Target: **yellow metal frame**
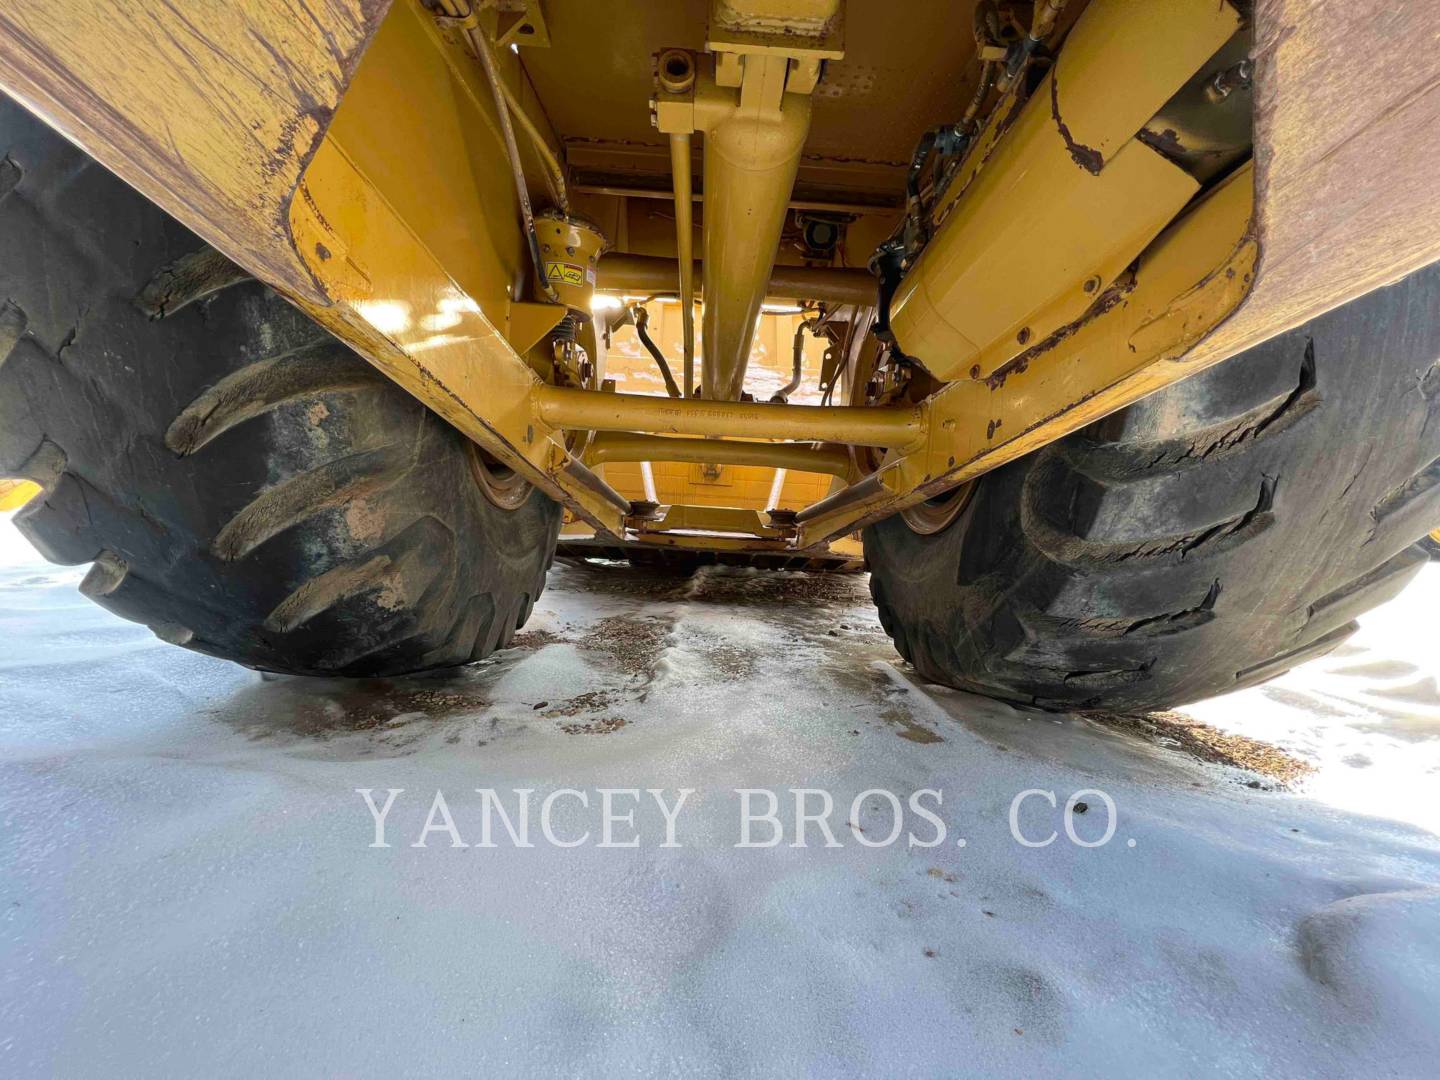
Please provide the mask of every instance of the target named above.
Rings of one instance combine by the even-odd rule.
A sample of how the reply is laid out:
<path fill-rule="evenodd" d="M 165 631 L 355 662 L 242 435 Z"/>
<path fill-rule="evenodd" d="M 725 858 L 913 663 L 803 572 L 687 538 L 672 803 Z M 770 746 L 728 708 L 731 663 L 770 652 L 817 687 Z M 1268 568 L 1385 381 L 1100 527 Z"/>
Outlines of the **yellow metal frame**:
<path fill-rule="evenodd" d="M 180 25 L 161 0 L 130 0 L 124 20 L 89 5 L 13 0 L 0 17 L 0 84 L 218 248 L 284 292 L 409 391 L 597 530 L 679 544 L 696 540 L 637 523 L 566 445 L 571 430 L 617 432 L 613 453 L 649 432 L 678 454 L 698 454 L 695 437 L 710 437 L 717 462 L 729 455 L 792 469 L 800 441 L 877 447 L 882 467 L 869 477 L 842 472 L 838 456 L 823 471 L 856 484 L 803 519 L 793 535 L 753 534 L 753 542 L 805 550 L 945 490 L 1047 442 L 1353 294 L 1440 254 L 1440 237 L 1377 194 L 1356 225 L 1320 232 L 1306 258 L 1342 257 L 1359 270 L 1334 286 L 1288 271 L 1245 307 L 1242 332 L 1206 337 L 1243 303 L 1256 279 L 1260 240 L 1305 215 L 1306 168 L 1332 151 L 1264 140 L 1300 115 L 1274 94 L 1260 121 L 1262 193 L 1284 209 L 1284 222 L 1253 201 L 1257 178 L 1248 166 L 1149 239 L 1193 189 L 1135 146 L 1133 117 L 1087 96 L 1105 77 L 1142 87 L 1148 99 L 1183 81 L 1225 25 L 1214 0 L 1137 5 L 1091 0 L 1048 82 L 1012 125 L 1007 112 L 986 130 L 896 313 L 896 334 L 949 382 L 922 402 L 879 407 L 774 406 L 715 400 L 672 401 L 547 386 L 531 351 L 564 312 L 526 299 L 530 270 L 490 88 L 453 28 L 442 28 L 417 0 L 378 5 L 360 0 L 313 0 L 314 20 L 301 24 L 288 0 L 216 4 L 205 20 Z M 1027 162 L 1049 178 L 1025 199 L 1041 199 L 1050 184 L 1101 195 L 1107 207 L 1146 207 L 1144 224 L 1108 246 L 1104 264 L 1080 265 L 1071 257 L 1094 232 L 1081 193 L 1053 220 L 1042 206 L 1007 206 L 1013 227 L 981 205 L 1004 206 L 1005 173 Z M 1273 35 L 1278 63 L 1351 62 L 1347 24 L 1326 11 L 1305 15 L 1295 36 Z M 1013 255 L 990 287 L 1039 300 L 1011 317 L 964 309 L 969 293 L 956 288 L 973 261 Z M 1397 138 L 1392 154 L 1344 155 L 1358 189 L 1384 193 L 1389 169 L 1419 175 L 1422 151 Z M 503 73 L 523 97 L 513 56 L 501 50 Z M 1122 6 L 1134 15 L 1109 35 L 1102 22 Z M 714 437 L 791 441 L 720 444 Z M 1203 28 L 1177 32 L 1179 15 Z M 145 30 L 158 19 L 175 33 Z M 603 460 L 607 435 L 592 443 Z M 950 354 L 958 338 L 974 348 Z"/>
<path fill-rule="evenodd" d="M 290 204 L 290 226 L 300 256 L 316 280 L 325 283 L 330 305 L 305 305 L 311 313 L 506 465 L 513 467 L 598 529 L 622 536 L 623 512 L 576 469 L 561 428 L 544 423 L 536 410 L 541 377 L 520 355 L 563 316 L 564 308 L 520 300 L 529 273 L 522 237 L 512 215 L 513 195 L 492 98 L 479 69 L 456 35 L 441 30 L 416 0 L 399 0 L 371 42 L 370 51 Z M 422 176 L 414 167 L 415 161 L 429 162 Z"/>
<path fill-rule="evenodd" d="M 927 441 L 919 451 L 887 457 L 875 477 L 879 482 L 862 500 L 803 524 L 797 543 L 802 547 L 848 532 L 943 492 L 1040 447 L 1201 368 L 1183 361 L 1187 352 L 1241 303 L 1253 283 L 1258 249 L 1253 230 L 1253 170 L 1247 165 L 1194 207 L 1147 248 L 1135 272 L 1102 297 L 1087 318 L 1044 341 L 990 380 L 954 382 L 925 402 Z"/>
<path fill-rule="evenodd" d="M 717 437 L 833 441 L 860 446 L 910 448 L 919 445 L 926 437 L 924 410 L 921 406 L 868 407 L 864 406 L 809 406 L 727 401 L 681 400 L 634 394 L 603 393 L 541 385 L 531 395 L 536 420 L 552 430 L 661 433 Z"/>
<path fill-rule="evenodd" d="M 1078 318 L 1197 193 L 1199 185 L 1189 174 L 1134 137 L 1141 127 L 1240 27 L 1240 17 L 1230 5 L 1203 0 L 1149 0 L 1144 4 L 1094 0 L 1070 34 L 1055 65 L 957 199 L 942 226 L 894 296 L 891 320 L 897 342 L 940 380 L 987 378 L 1004 363 Z"/>
<path fill-rule="evenodd" d="M 655 435 L 603 432 L 590 441 L 584 455 L 585 465 L 594 467 L 613 462 L 661 461 L 758 466 L 805 472 L 823 473 L 846 479 L 853 477 L 856 470 L 852 456 L 843 446 L 792 442 L 767 442 L 682 438 L 667 438 Z"/>
<path fill-rule="evenodd" d="M 841 0 L 808 0 L 798 16 L 794 4 L 755 3 L 751 0 L 713 0 L 706 46 L 712 56 L 691 58 L 682 50 L 670 49 L 660 55 L 653 111 L 656 129 L 670 137 L 677 209 L 678 246 L 687 271 L 680 284 L 684 301 L 689 299 L 690 135 L 703 133 L 706 210 L 703 235 L 703 337 L 706 344 L 702 373 L 703 395 L 710 400 L 739 400 L 755 327 L 775 259 L 811 120 L 811 98 L 823 60 L 843 57 Z M 687 372 L 691 365 L 691 337 L 687 334 Z M 665 65 L 677 62 L 675 76 Z"/>
<path fill-rule="evenodd" d="M 736 552 L 767 552 L 780 554 L 793 551 L 794 526 L 778 527 L 758 511 L 746 508 L 687 505 L 660 506 L 652 515 L 634 516 L 626 521 L 630 528 L 629 537 L 633 542 L 658 547 Z"/>
<path fill-rule="evenodd" d="M 265 259 L 250 257 L 260 237 L 238 245 L 206 218 L 205 234 L 262 271 L 284 265 L 270 280 L 394 379 L 484 447 L 598 529 L 621 537 L 628 526 L 616 496 L 567 450 L 566 432 L 577 430 L 827 442 L 876 447 L 887 452 L 882 489 L 861 505 L 894 506 L 996 451 L 979 433 L 1001 422 L 1036 445 L 1046 437 L 1034 423 L 1092 395 L 1099 382 L 1072 376 L 1043 401 L 1010 391 L 999 419 L 985 383 L 959 382 L 925 404 L 884 407 L 761 405 L 737 401 L 661 399 L 552 387 L 523 356 L 562 312 L 523 300 L 529 269 L 516 215 L 493 97 L 456 28 L 442 28 L 417 0 L 396 0 L 384 22 L 372 30 L 363 60 L 349 72 L 307 160 L 284 160 L 293 189 L 276 182 L 258 193 L 264 216 L 278 220 Z M 694 96 L 692 127 L 706 131 L 723 160 L 725 124 L 740 123 L 749 131 L 799 125 L 808 102 L 770 77 L 795 65 L 800 77 L 811 69 L 789 49 L 732 44 Z M 298 104 L 261 90 L 225 108 L 187 85 L 171 85 L 176 99 L 161 111 L 186 111 L 188 132 L 237 123 L 227 108 L 278 125 Z M 201 163 L 207 185 L 256 198 L 253 163 L 190 154 L 182 144 L 172 171 Z M 215 50 L 246 31 L 280 43 L 294 34 L 281 0 L 254 6 L 245 25 L 221 28 Z M 30 29 L 57 54 L 72 46 L 70 6 L 36 5 Z M 807 524 L 797 543 L 817 543 L 844 530 L 854 510 Z M 760 295 L 748 278 L 769 279 L 769 252 L 729 291 L 733 300 Z M 788 461 L 795 449 L 753 444 L 742 452 L 750 460 Z M 35 78 L 0 47 L 0 73 L 10 85 Z M 312 56 L 313 82 L 336 78 L 328 57 Z M 97 138 L 94 150 L 129 163 L 125 147 Z M 721 286 L 709 281 L 708 307 L 726 310 Z M 724 202 L 725 173 L 706 196 L 715 206 Z M 125 107 L 128 94 L 115 84 L 108 95 Z M 141 54 L 170 46 L 134 42 Z M 174 193 L 161 191 L 157 200 L 176 208 Z M 707 272 L 735 259 L 706 260 Z M 1032 140 L 1052 134 L 1037 122 Z M 1150 182 L 1144 178 L 1119 185 L 1129 190 Z M 956 234 L 963 213 L 943 227 Z M 331 0 L 341 18 L 348 0 Z M 788 150 L 775 161 L 790 169 Z M 817 48 L 834 47 L 833 33 Z"/>
<path fill-rule="evenodd" d="M 759 511 L 744 508 L 685 505 L 660 506 L 654 514 L 636 515 L 631 520 L 635 532 L 642 535 L 683 532 L 729 534 L 741 539 L 753 536 L 767 539 L 782 540 L 794 533 L 794 527 L 785 528 L 777 527 L 768 521 Z"/>

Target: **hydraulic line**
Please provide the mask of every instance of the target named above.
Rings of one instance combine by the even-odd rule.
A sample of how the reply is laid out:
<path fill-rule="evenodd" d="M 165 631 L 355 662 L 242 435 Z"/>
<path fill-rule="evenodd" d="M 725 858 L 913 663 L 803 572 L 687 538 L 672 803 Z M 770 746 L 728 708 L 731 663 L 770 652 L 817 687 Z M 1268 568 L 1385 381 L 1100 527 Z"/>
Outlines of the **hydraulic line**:
<path fill-rule="evenodd" d="M 486 37 L 476 24 L 465 25 L 473 13 L 473 9 L 459 11 L 457 0 L 441 0 L 441 6 L 447 16 L 461 21 L 466 37 L 484 69 L 493 94 L 509 161 L 511 167 L 534 268 L 543 290 L 551 302 L 560 303 L 559 295 L 544 275 L 539 242 L 535 227 L 533 211 L 516 141 L 507 94 Z"/>
<path fill-rule="evenodd" d="M 568 193 L 563 168 L 543 135 L 519 100 L 503 80 L 497 85 L 508 109 L 531 143 L 545 170 L 545 182 L 550 196 L 562 213 L 569 215 Z M 460 12 L 458 0 L 438 0 L 437 6 L 445 19 L 452 20 L 461 31 L 474 55 L 483 62 L 482 52 L 489 52 L 475 19 L 475 0 L 468 5 L 465 12 Z"/>
<path fill-rule="evenodd" d="M 568 216 L 570 211 L 563 168 L 540 131 L 508 86 L 502 81 L 499 86 L 513 116 L 527 136 L 545 168 L 547 189 L 562 213 Z"/>
<path fill-rule="evenodd" d="M 1053 30 L 1056 22 L 1068 0 L 1040 0 L 1035 4 L 1030 28 L 1025 37 L 1014 47 L 995 85 L 1001 97 L 1012 87 L 1028 66 L 1031 57 Z"/>
<path fill-rule="evenodd" d="M 642 344 L 655 361 L 660 370 L 669 396 L 673 398 L 681 398 L 681 392 L 674 379 L 670 368 L 662 352 L 648 334 L 648 310 L 644 307 L 638 305 L 632 309 L 632 316 L 638 336 Z"/>
<path fill-rule="evenodd" d="M 798 388 L 802 380 L 804 336 L 806 332 L 815 332 L 821 323 L 819 319 L 805 319 L 797 326 L 793 343 L 792 376 L 790 381 L 772 396 L 771 403 L 783 404 L 787 403 L 789 395 Z"/>
<path fill-rule="evenodd" d="M 982 64 L 975 92 L 961 119 L 959 127 L 967 135 L 973 135 L 977 129 L 977 120 L 979 112 L 995 81 L 997 62 L 986 61 Z"/>
<path fill-rule="evenodd" d="M 1037 46 L 1051 33 L 1058 18 L 1066 5 L 1067 0 L 1041 0 L 1035 7 L 1032 17 L 1032 23 L 1029 33 L 1029 37 L 1036 42 Z"/>

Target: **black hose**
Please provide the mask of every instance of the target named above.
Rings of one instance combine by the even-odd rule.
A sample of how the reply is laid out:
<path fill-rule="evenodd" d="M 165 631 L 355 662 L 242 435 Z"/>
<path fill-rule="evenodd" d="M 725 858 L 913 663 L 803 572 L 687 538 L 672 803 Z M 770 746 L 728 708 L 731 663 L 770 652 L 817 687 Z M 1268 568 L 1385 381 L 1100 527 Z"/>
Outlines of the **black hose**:
<path fill-rule="evenodd" d="M 673 398 L 681 398 L 681 392 L 673 377 L 671 370 L 663 354 L 647 333 L 648 313 L 645 308 L 637 306 L 634 310 L 633 317 L 638 336 L 642 344 L 654 359 L 660 370 L 669 396 Z"/>
<path fill-rule="evenodd" d="M 507 156 L 511 169 L 533 264 L 543 292 L 552 303 L 560 303 L 560 298 L 552 283 L 547 278 L 527 186 L 514 133 L 510 111 L 504 96 L 504 88 L 487 40 L 479 29 L 472 27 L 466 34 L 482 65 L 492 90 Z"/>
<path fill-rule="evenodd" d="M 803 355 L 804 335 L 808 330 L 812 332 L 818 327 L 819 319 L 806 319 L 798 325 L 794 336 L 793 347 L 792 379 L 771 397 L 771 403 L 787 403 L 789 395 L 799 388 L 803 374 Z"/>

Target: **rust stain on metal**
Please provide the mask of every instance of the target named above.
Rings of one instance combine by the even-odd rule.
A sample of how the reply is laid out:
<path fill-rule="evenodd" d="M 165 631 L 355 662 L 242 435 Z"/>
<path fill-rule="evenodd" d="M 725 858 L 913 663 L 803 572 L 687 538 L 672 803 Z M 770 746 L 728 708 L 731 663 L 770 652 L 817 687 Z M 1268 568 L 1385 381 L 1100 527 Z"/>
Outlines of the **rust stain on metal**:
<path fill-rule="evenodd" d="M 1051 82 L 1051 104 L 1052 116 L 1072 158 L 1078 165 L 1093 175 L 1099 175 L 1105 161 L 1100 151 L 1076 141 L 1061 117 L 1058 100 L 1058 71 L 1052 73 Z"/>
<path fill-rule="evenodd" d="M 984 381 L 992 391 L 1000 389 L 1010 375 L 1024 372 L 1036 357 L 1052 349 L 1092 320 L 1107 313 L 1120 303 L 1135 287 L 1134 275 L 1127 275 L 1103 292 L 1086 312 L 1077 319 L 1059 328 L 1041 342 L 1019 354 L 999 367 Z"/>
<path fill-rule="evenodd" d="M 1147 129 L 1141 129 L 1137 136 L 1140 141 L 1168 158 L 1173 160 L 1184 156 L 1186 149 L 1182 144 L 1176 131 L 1172 128 L 1167 128 L 1157 133 Z"/>

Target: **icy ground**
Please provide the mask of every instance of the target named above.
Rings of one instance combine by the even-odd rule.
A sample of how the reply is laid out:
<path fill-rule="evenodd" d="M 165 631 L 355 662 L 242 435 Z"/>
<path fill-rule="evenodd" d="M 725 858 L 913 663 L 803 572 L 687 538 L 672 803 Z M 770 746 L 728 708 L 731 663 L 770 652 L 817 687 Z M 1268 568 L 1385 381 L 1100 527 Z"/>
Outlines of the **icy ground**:
<path fill-rule="evenodd" d="M 272 678 L 168 646 L 77 595 L 80 571 L 42 563 L 0 524 L 0 1076 L 618 1075 L 1434 1075 L 1440 1048 L 1440 737 L 1434 644 L 1440 564 L 1365 626 L 1345 651 L 1266 687 L 1195 707 L 1190 714 L 1275 740 L 1320 767 L 1299 792 L 1087 720 L 1030 712 L 914 683 L 879 632 L 860 579 L 708 571 L 687 582 L 621 568 L 558 568 L 519 646 L 456 676 L 358 684 Z M 674 848 L 652 797 L 641 793 L 637 848 L 600 848 L 600 788 L 695 789 L 677 815 Z M 891 829 L 884 797 L 851 798 L 870 788 L 943 791 L 943 844 L 866 848 Z M 779 790 L 786 836 L 781 847 L 739 849 L 739 787 Z M 1114 838 L 1100 847 L 1078 847 L 1062 829 L 1067 798 L 1099 788 L 1116 806 Z M 480 787 L 498 789 L 515 816 L 518 789 L 534 788 L 530 848 L 516 848 L 496 819 L 494 847 L 482 847 Z M 813 825 L 798 849 L 788 788 L 826 788 L 836 799 L 830 849 Z M 560 850 L 537 835 L 538 799 L 562 787 L 588 793 L 555 801 L 554 835 L 588 842 Z M 1104 799 L 1091 791 L 1071 825 L 1085 844 L 1106 834 Z M 359 789 L 398 789 L 382 849 Z M 438 826 L 414 847 L 440 789 L 465 848 Z M 1011 837 L 1011 801 L 1030 788 L 1055 793 L 1026 798 L 1016 819 L 1031 848 Z M 936 831 L 907 809 L 903 827 L 922 842 Z"/>

